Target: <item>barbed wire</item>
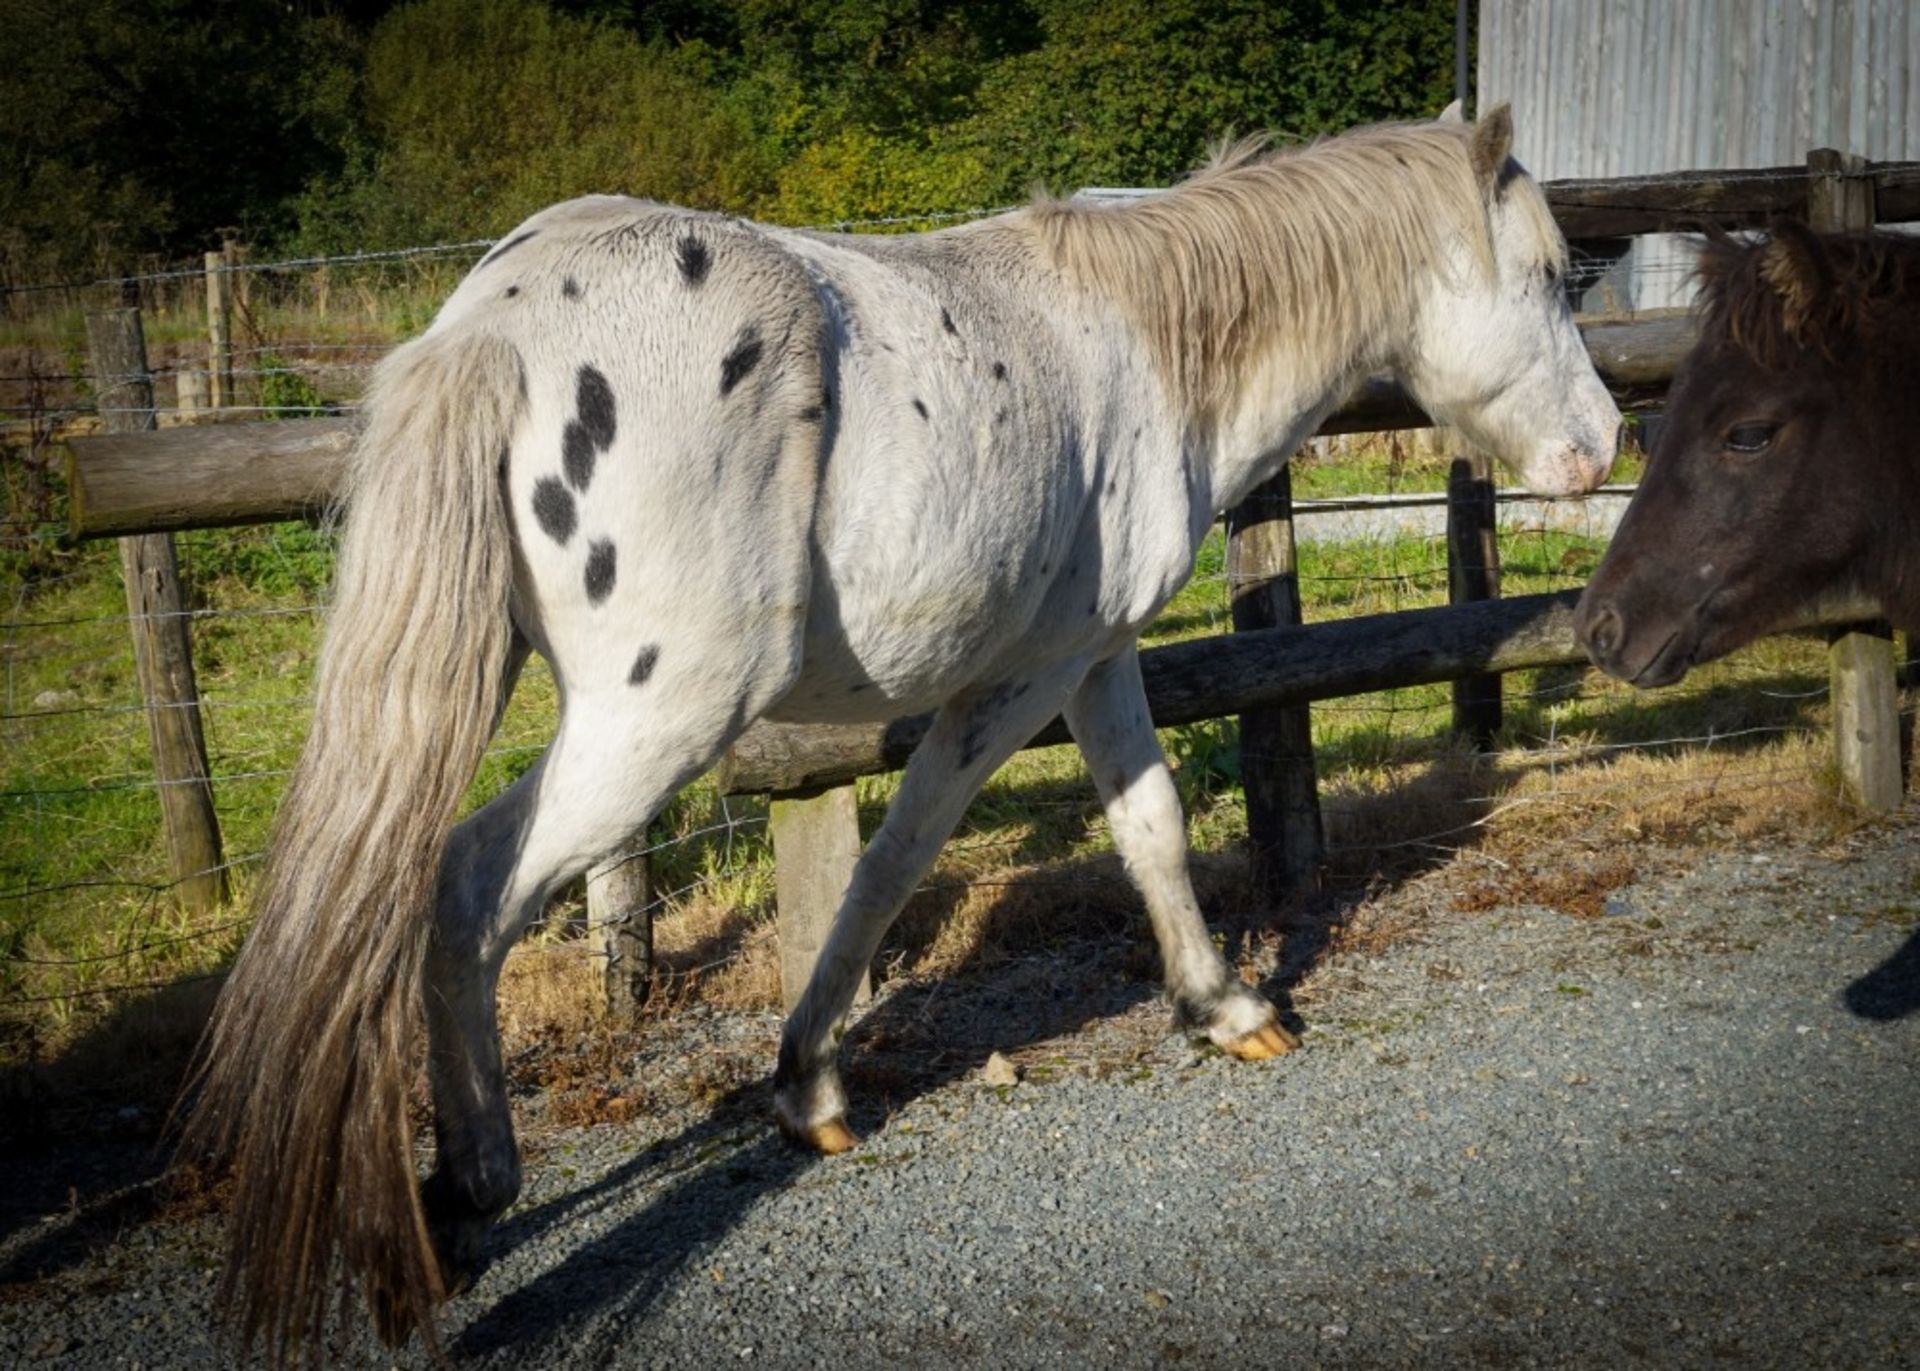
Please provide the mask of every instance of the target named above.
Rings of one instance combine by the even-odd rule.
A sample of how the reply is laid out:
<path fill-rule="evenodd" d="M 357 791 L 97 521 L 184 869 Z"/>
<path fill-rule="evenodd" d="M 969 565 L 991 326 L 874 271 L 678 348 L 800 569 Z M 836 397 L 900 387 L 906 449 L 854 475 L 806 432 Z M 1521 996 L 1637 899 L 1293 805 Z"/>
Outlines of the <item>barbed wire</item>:
<path fill-rule="evenodd" d="M 484 238 L 398 248 L 296 257 L 253 262 L 238 259 L 214 264 L 187 265 L 147 272 L 80 280 L 0 286 L 0 296 L 56 291 L 78 291 L 227 275 L 266 274 L 443 257 L 484 252 L 500 242 L 501 238 Z M 851 217 L 809 224 L 766 226 L 800 232 L 847 232 L 920 223 L 952 223 L 984 218 L 1018 209 L 1019 205 L 1002 205 L 885 216 Z"/>

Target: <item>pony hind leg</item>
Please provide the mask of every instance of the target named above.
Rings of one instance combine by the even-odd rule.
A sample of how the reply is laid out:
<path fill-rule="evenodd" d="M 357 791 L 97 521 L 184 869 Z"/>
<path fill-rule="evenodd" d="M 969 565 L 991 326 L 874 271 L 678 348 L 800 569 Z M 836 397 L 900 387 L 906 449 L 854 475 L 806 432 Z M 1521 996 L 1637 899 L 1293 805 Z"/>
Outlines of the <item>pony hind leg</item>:
<path fill-rule="evenodd" d="M 435 1113 L 436 1164 L 422 1195 L 449 1293 L 464 1287 L 480 1271 L 485 1233 L 519 1193 L 521 1176 L 500 1051 L 496 1003 L 498 981 L 505 956 L 557 889 L 649 823 L 675 793 L 712 764 L 743 725 L 746 710 L 702 700 L 699 718 L 672 722 L 634 702 L 602 697 L 569 700 L 558 735 L 544 756 L 509 789 L 454 829 L 441 871 L 433 942 L 425 971 L 430 1073 Z"/>
<path fill-rule="evenodd" d="M 1184 818 L 1177 793 L 1151 722 L 1135 647 L 1093 668 L 1066 707 L 1065 719 L 1090 768 L 1128 873 L 1145 901 L 1162 958 L 1169 998 L 1181 1023 L 1203 1030 L 1220 1048 L 1246 1061 L 1275 1057 L 1299 1047 L 1299 1040 L 1279 1023 L 1272 1004 L 1237 979 L 1212 942 L 1192 890 Z"/>
<path fill-rule="evenodd" d="M 782 1131 L 802 1146 L 830 1154 L 851 1148 L 857 1141 L 845 1122 L 846 1103 L 835 1062 L 836 1048 L 862 976 L 878 950 L 879 943 L 987 777 L 1052 718 L 1084 670 L 1084 659 L 1043 667 L 1034 674 L 969 689 L 945 703 L 914 753 L 881 827 L 864 849 L 808 984 L 783 1033 L 774 1085 L 776 1116 Z"/>

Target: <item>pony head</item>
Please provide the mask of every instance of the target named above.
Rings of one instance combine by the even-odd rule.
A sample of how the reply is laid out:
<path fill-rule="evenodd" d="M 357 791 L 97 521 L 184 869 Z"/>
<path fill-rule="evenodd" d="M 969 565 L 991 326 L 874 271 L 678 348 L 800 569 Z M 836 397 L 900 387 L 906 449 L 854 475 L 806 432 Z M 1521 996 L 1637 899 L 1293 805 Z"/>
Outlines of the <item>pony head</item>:
<path fill-rule="evenodd" d="M 1560 283 L 1567 263 L 1564 243 L 1536 184 L 1512 156 L 1513 124 L 1508 106 L 1502 103 L 1469 127 L 1452 106 L 1439 122 L 1459 127 L 1486 231 L 1475 222 L 1444 238 L 1441 269 L 1427 273 L 1417 287 L 1415 323 L 1393 368 L 1401 381 L 1435 419 L 1459 427 L 1470 441 L 1497 456 L 1529 490 L 1544 497 L 1581 493 L 1599 486 L 1611 471 L 1620 425 L 1620 413 L 1589 360 Z"/>
<path fill-rule="evenodd" d="M 1760 636 L 1829 595 L 1875 598 L 1896 621 L 1920 622 L 1920 558 L 1913 555 L 1916 502 L 1909 453 L 1916 393 L 1911 383 L 1914 305 L 1920 297 L 1920 249 L 1893 235 L 1821 236 L 1790 221 L 1759 242 L 1709 236 L 1699 256 L 1701 332 L 1676 375 L 1646 475 L 1581 600 L 1575 627 L 1592 660 L 1610 674 L 1639 686 L 1662 686 Z"/>

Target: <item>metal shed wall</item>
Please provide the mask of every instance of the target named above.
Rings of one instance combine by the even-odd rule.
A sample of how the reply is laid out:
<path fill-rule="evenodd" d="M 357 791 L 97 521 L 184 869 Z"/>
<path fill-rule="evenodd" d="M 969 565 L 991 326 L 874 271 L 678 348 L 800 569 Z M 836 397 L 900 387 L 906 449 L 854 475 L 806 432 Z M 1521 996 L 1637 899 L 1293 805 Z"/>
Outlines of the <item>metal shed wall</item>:
<path fill-rule="evenodd" d="M 1625 176 L 1676 170 L 1779 166 L 1801 162 L 1812 147 L 1831 146 L 1879 160 L 1920 159 L 1920 0 L 1480 0 L 1477 102 L 1481 110 L 1502 99 L 1513 103 L 1518 158 L 1540 178 Z M 1645 306 L 1677 302 L 1686 260 L 1671 246 L 1648 243 L 1638 253 L 1627 304 Z"/>

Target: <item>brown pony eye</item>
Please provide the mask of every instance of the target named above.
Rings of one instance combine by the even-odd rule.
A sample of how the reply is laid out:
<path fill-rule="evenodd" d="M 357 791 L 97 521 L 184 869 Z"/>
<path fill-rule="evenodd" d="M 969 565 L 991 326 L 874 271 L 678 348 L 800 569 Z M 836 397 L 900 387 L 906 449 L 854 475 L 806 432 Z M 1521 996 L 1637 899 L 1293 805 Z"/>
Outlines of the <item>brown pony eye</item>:
<path fill-rule="evenodd" d="M 1727 435 L 1724 445 L 1731 451 L 1748 454 L 1761 452 L 1770 445 L 1777 431 L 1777 425 L 1755 423 L 1735 426 Z"/>

